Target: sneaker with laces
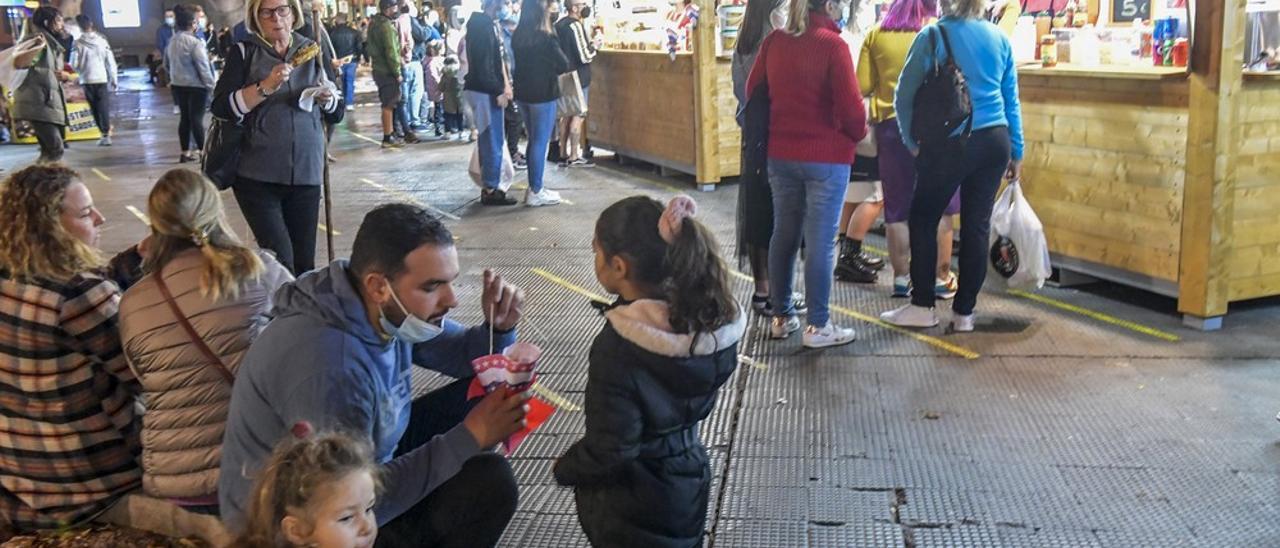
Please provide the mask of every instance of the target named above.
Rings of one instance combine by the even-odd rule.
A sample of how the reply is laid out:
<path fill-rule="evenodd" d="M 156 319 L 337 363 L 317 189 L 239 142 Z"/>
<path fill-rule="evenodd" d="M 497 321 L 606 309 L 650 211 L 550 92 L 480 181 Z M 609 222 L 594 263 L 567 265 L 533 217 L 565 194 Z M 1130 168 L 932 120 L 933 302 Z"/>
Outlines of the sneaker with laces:
<path fill-rule="evenodd" d="M 752 307 L 756 312 L 766 316 L 773 316 L 773 309 L 768 296 L 764 295 L 753 294 L 752 299 Z M 807 311 L 807 304 L 800 293 L 792 293 L 792 313 L 798 315 L 804 315 Z"/>
<path fill-rule="evenodd" d="M 99 139 L 98 146 L 104 147 L 108 147 L 112 146 L 111 136 L 105 135 Z"/>
<path fill-rule="evenodd" d="M 589 168 L 597 166 L 593 161 L 583 158 L 579 158 L 568 163 L 566 167 L 575 168 Z"/>
<path fill-rule="evenodd" d="M 403 147 L 403 142 L 398 138 L 393 135 L 384 136 L 381 145 L 381 149 L 397 149 Z"/>
<path fill-rule="evenodd" d="M 808 326 L 803 333 L 803 346 L 807 348 L 825 348 L 848 344 L 856 340 L 856 333 L 853 329 L 840 327 L 828 323 L 825 327 Z"/>
<path fill-rule="evenodd" d="M 892 298 L 906 298 L 910 296 L 911 290 L 911 285 L 910 276 L 895 276 L 893 280 L 893 289 Z"/>
<path fill-rule="evenodd" d="M 908 304 L 896 309 L 882 313 L 879 318 L 885 322 L 900 327 L 927 328 L 937 326 L 939 321 L 933 309 L 919 306 L 912 304 Z"/>
<path fill-rule="evenodd" d="M 524 204 L 529 207 L 536 207 L 560 204 L 562 200 L 561 196 L 556 192 L 550 189 L 544 187 L 541 191 L 536 193 L 531 190 L 526 190 Z"/>
<path fill-rule="evenodd" d="M 417 144 L 421 142 L 420 138 L 412 131 L 407 131 L 404 136 L 403 140 L 405 144 Z"/>
<path fill-rule="evenodd" d="M 975 314 L 963 315 L 958 314 L 953 317 L 951 326 L 953 331 L 962 333 L 973 332 L 975 328 Z"/>
<path fill-rule="evenodd" d="M 944 300 L 948 300 L 953 299 L 958 291 L 958 278 L 954 272 L 949 272 L 947 278 L 943 279 L 936 279 L 935 288 L 935 294 L 937 299 Z"/>
<path fill-rule="evenodd" d="M 513 157 L 512 162 L 514 170 L 520 171 L 527 170 L 528 166 L 527 161 L 523 155 L 517 155 Z"/>
<path fill-rule="evenodd" d="M 786 339 L 801 327 L 799 319 L 795 316 L 774 316 L 770 322 L 770 337 L 773 339 Z"/>

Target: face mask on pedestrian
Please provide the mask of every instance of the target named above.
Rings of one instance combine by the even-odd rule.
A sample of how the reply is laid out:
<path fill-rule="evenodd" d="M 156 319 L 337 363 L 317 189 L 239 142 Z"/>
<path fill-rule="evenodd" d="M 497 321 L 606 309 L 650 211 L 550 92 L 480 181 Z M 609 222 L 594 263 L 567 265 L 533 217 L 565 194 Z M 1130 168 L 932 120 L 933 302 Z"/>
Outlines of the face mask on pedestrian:
<path fill-rule="evenodd" d="M 207 19 L 202 16 L 197 18 L 197 27 L 198 29 L 202 29 L 206 28 L 207 24 Z"/>
<path fill-rule="evenodd" d="M 175 18 L 173 17 L 167 17 L 164 19 L 165 25 L 166 25 L 171 27 L 175 25 Z"/>
<path fill-rule="evenodd" d="M 417 344 L 429 341 L 440 335 L 443 331 L 443 327 L 433 324 L 414 315 L 407 310 L 399 300 L 393 289 L 390 290 L 392 299 L 406 317 L 398 328 L 388 320 L 384 311 L 380 308 L 379 322 L 383 330 L 392 337 L 411 344 Z"/>
<path fill-rule="evenodd" d="M 773 29 L 784 29 L 788 22 L 789 6 L 788 2 L 784 2 L 770 13 L 770 22 Z"/>

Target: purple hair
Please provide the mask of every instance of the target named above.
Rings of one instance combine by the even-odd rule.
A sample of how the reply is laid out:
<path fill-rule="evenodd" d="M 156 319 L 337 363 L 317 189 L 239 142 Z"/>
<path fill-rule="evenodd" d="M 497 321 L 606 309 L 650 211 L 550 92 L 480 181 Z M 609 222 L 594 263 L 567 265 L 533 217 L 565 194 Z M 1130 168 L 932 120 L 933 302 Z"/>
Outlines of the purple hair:
<path fill-rule="evenodd" d="M 926 19 L 937 17 L 938 13 L 937 0 L 894 0 L 887 10 L 879 28 L 886 31 L 907 31 L 918 32 Z"/>

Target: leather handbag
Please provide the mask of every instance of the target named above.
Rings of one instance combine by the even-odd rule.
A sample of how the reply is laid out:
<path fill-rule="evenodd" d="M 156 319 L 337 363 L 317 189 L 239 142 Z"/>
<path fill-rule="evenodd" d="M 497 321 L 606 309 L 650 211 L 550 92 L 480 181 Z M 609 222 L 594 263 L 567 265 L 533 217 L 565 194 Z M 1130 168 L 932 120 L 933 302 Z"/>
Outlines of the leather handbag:
<path fill-rule="evenodd" d="M 198 334 L 178 305 L 163 278 L 163 268 L 153 275 L 158 288 L 174 315 L 177 322 L 184 330 L 197 350 L 214 365 L 216 369 L 229 385 L 234 385 L 234 375 L 230 370 L 203 340 Z"/>
<path fill-rule="evenodd" d="M 202 157 L 201 170 L 215 185 L 220 191 L 230 188 L 236 181 L 241 150 L 245 138 L 246 130 L 242 121 L 225 120 L 214 115 L 205 139 L 205 152 Z M 252 64 L 250 51 L 242 41 L 239 45 L 244 65 L 244 76 L 242 81 L 247 81 Z"/>

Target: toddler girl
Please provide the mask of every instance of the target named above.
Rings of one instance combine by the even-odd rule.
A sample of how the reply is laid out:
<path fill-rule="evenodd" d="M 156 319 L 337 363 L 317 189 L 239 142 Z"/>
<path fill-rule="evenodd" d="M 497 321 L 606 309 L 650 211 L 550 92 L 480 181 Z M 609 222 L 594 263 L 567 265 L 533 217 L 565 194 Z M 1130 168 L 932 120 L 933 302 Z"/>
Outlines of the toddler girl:
<path fill-rule="evenodd" d="M 631 197 L 611 205 L 598 219 L 593 243 L 596 275 L 601 285 L 619 298 L 605 313 L 607 322 L 592 344 L 585 402 L 586 434 L 555 463 L 554 474 L 560 485 L 574 486 L 581 525 L 594 546 L 678 547 L 701 545 L 711 477 L 707 454 L 698 437 L 697 426 L 713 410 L 718 392 L 737 366 L 737 347 L 745 326 L 745 317 L 733 297 L 715 239 L 707 228 L 693 218 L 697 205 L 688 196 L 679 196 L 667 206 L 647 197 Z"/>
<path fill-rule="evenodd" d="M 329 434 L 285 443 L 278 447 L 255 485 L 249 507 L 247 531 L 232 545 L 237 548 L 309 547 L 314 548 L 368 548 L 373 546 L 377 531 L 377 523 L 374 510 L 378 476 L 378 469 L 368 445 L 343 435 Z"/>

